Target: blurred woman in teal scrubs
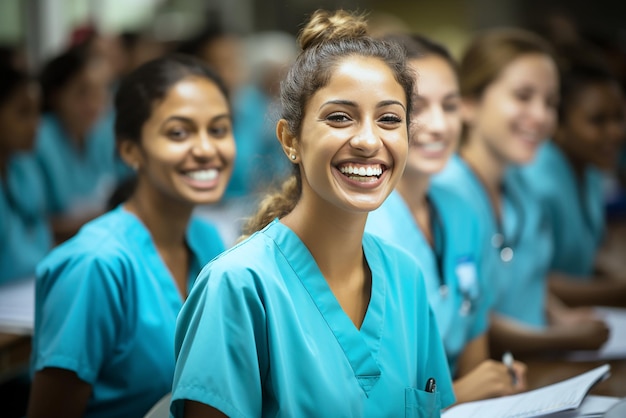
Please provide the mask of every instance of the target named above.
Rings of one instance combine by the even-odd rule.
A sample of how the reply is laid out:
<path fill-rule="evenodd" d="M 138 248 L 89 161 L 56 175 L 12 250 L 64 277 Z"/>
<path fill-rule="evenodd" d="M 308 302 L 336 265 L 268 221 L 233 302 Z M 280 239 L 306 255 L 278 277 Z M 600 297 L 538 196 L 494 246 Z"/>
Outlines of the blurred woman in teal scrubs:
<path fill-rule="evenodd" d="M 554 248 L 551 263 L 550 289 L 569 305 L 609 305 L 626 306 L 626 281 L 602 275 L 601 266 L 596 264 L 596 257 L 606 232 L 604 185 L 605 175 L 617 170 L 620 149 L 626 134 L 624 96 L 617 78 L 599 64 L 583 63 L 570 59 L 561 73 L 561 99 L 559 109 L 559 124 L 552 139 L 542 146 L 534 162 L 522 170 L 532 195 L 546 202 L 546 210 L 552 229 Z"/>
<path fill-rule="evenodd" d="M 24 73 L 8 67 L 0 67 L 0 234 L 2 241 L 0 248 L 0 284 L 12 280 L 34 276 L 36 265 L 53 246 L 52 232 L 48 222 L 45 189 L 43 178 L 32 152 L 40 116 L 39 106 L 40 98 L 40 90 L 38 84 Z"/>
<path fill-rule="evenodd" d="M 482 239 L 477 215 L 469 208 L 460 209 L 464 200 L 451 189 L 431 184 L 430 177 L 441 170 L 457 147 L 461 131 L 460 95 L 456 64 L 444 46 L 419 35 L 388 35 L 387 39 L 401 43 L 407 51 L 409 60 L 417 75 L 407 165 L 395 191 L 386 199 L 382 206 L 368 216 L 366 231 L 376 234 L 405 249 L 417 259 L 423 268 L 430 302 L 442 336 L 454 382 L 454 387 L 457 403 L 511 394 L 525 389 L 525 365 L 515 362 L 516 384 L 512 381 L 508 368 L 503 363 L 490 360 L 487 335 L 492 289 L 483 272 L 483 248 L 477 244 Z"/>
<path fill-rule="evenodd" d="M 547 289 L 547 280 L 553 249 L 550 226 L 540 200 L 532 198 L 526 183 L 515 168 L 530 163 L 542 142 L 552 134 L 556 126 L 559 91 L 558 72 L 552 49 L 542 38 L 523 29 L 490 29 L 476 35 L 463 54 L 459 70 L 464 122 L 467 128 L 458 153 L 436 180 L 462 194 L 466 204 L 473 207 L 487 233 L 482 241 L 488 246 L 485 262 L 494 298 L 490 337 L 495 354 L 509 349 L 519 354 L 572 349 L 597 349 L 608 339 L 607 325 L 586 310 L 568 308 Z"/>
<path fill-rule="evenodd" d="M 400 46 L 366 36 L 368 28 L 362 18 L 344 11 L 316 11 L 298 38 L 303 49 L 281 86 L 283 113 L 276 134 L 295 172 L 284 184 L 281 192 L 268 196 L 245 229 L 252 235 L 206 265 L 179 315 L 176 334 L 177 363 L 172 396 L 171 414 L 176 417 L 343 417 L 440 417 L 440 411 L 454 402 L 450 373 L 436 323 L 428 302 L 420 266 L 409 254 L 364 231 L 368 213 L 380 206 L 397 184 L 406 163 L 413 77 Z"/>
<path fill-rule="evenodd" d="M 37 267 L 34 333 L 31 366 L 34 376 L 28 410 L 28 417 L 143 417 L 154 404 L 171 390 L 174 368 L 174 334 L 176 317 L 189 290 L 202 267 L 223 250 L 224 246 L 216 227 L 191 215 L 196 205 L 214 203 L 221 199 L 231 174 L 235 151 L 230 108 L 225 87 L 219 78 L 201 62 L 189 57 L 167 56 L 143 65 L 126 77 L 116 93 L 116 134 L 120 155 L 136 174 L 136 184 L 128 199 L 109 212 L 88 223 L 71 239 L 58 246 Z"/>
<path fill-rule="evenodd" d="M 110 103 L 109 90 L 110 80 L 109 67 L 85 45 L 72 48 L 49 61 L 44 67 L 40 76 L 43 93 L 43 115 L 37 137 L 36 154 L 46 182 L 47 196 L 54 232 L 58 243 L 74 234 L 83 223 L 103 213 L 107 199 L 127 170 L 116 156 L 112 109 L 108 108 Z"/>

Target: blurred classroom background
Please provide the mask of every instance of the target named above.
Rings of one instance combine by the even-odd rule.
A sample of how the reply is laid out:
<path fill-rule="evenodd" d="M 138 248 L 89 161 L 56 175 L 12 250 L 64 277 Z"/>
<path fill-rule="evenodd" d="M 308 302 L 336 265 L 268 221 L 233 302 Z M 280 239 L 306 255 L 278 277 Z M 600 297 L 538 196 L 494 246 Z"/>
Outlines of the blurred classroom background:
<path fill-rule="evenodd" d="M 0 4 L 0 44 L 24 48 L 30 65 L 35 68 L 67 46 L 72 33 L 82 26 L 93 25 L 104 37 L 125 34 L 141 34 L 153 42 L 176 43 L 192 37 L 210 20 L 245 35 L 270 30 L 295 34 L 305 15 L 318 8 L 342 8 L 367 11 L 381 25 L 399 26 L 424 33 L 445 43 L 455 52 L 459 52 L 473 31 L 495 26 L 550 27 L 562 37 L 571 36 L 571 22 L 583 33 L 605 45 L 611 43 L 624 47 L 626 40 L 626 4 L 618 0 L 470 0 L 378 0 L 160 0 L 3 0 Z"/>
<path fill-rule="evenodd" d="M 392 29 L 420 32 L 445 44 L 457 57 L 474 32 L 491 27 L 514 26 L 532 29 L 556 42 L 566 42 L 582 36 L 607 59 L 626 84 L 626 3 L 616 0 L 442 0 L 435 1 L 415 0 L 279 0 L 3 0 L 0 4 L 0 45 L 6 60 L 11 60 L 36 75 L 46 62 L 68 48 L 96 35 L 96 46 L 109 60 L 115 78 L 148 59 L 168 51 L 178 50 L 202 55 L 221 69 L 231 88 L 236 109 L 242 121 L 235 132 L 239 149 L 235 171 L 226 198 L 220 207 L 206 209 L 206 214 L 221 222 L 226 240 L 233 242 L 238 234 L 238 220 L 250 211 L 251 203 L 266 186 L 280 178 L 287 166 L 274 138 L 273 123 L 276 118 L 276 94 L 280 72 L 276 71 L 278 65 L 288 63 L 296 53 L 295 37 L 305 16 L 317 8 L 362 10 L 368 12 L 374 28 L 383 31 Z M 625 210 L 624 197 L 616 180 L 622 173 L 607 181 L 607 200 L 611 208 Z M 223 34 L 230 36 L 221 46 L 205 47 L 210 39 Z"/>

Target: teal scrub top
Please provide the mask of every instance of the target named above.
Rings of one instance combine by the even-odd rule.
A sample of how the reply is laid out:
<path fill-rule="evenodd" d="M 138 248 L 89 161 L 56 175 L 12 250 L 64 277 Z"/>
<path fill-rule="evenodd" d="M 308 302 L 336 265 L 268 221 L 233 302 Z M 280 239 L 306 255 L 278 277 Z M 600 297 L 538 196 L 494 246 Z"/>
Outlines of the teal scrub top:
<path fill-rule="evenodd" d="M 35 308 L 35 327 L 32 348 L 31 368 L 33 373 L 47 367 L 61 368 L 75 372 L 79 378 L 92 386 L 92 394 L 88 402 L 85 417 L 142 417 L 164 395 L 170 391 L 174 372 L 174 335 L 176 318 L 183 302 L 174 280 L 157 250 L 149 232 L 137 217 L 119 206 L 113 210 L 86 224 L 77 235 L 56 248 L 37 268 Z M 215 227 L 197 219 L 191 219 L 187 232 L 187 241 L 192 253 L 189 272 L 190 287 L 201 268 L 224 249 L 223 245 Z"/>
<path fill-rule="evenodd" d="M 603 175 L 599 170 L 590 165 L 586 167 L 582 178 L 578 178 L 568 160 L 559 147 L 550 140 L 542 145 L 533 163 L 519 170 L 528 183 L 530 196 L 546 201 L 547 215 L 552 228 L 554 247 L 553 257 L 551 265 L 552 269 L 581 280 L 589 280 L 592 276 L 596 254 L 604 235 L 605 229 L 603 183 Z"/>
<path fill-rule="evenodd" d="M 48 220 L 43 179 L 35 159 L 31 154 L 13 154 L 8 161 L 6 176 L 0 179 L 0 235 L 2 239 L 0 246 L 0 284 L 16 279 L 34 276 L 37 263 L 46 255 L 53 245 L 52 233 Z"/>
<path fill-rule="evenodd" d="M 179 316 L 176 333 L 176 369 L 173 387 L 171 411 L 174 417 L 182 417 L 185 399 L 210 405 L 231 417 L 439 417 L 440 409 L 454 402 L 451 378 L 435 320 L 428 302 L 419 266 L 411 256 L 369 234 L 363 237 L 363 250 L 372 274 L 371 298 L 361 329 L 357 329 L 338 303 L 309 251 L 295 233 L 275 219 L 267 227 L 225 252 L 206 266 L 199 276 Z M 425 392 L 425 384 L 432 376 L 438 386 L 434 393 Z"/>
<path fill-rule="evenodd" d="M 454 155 L 444 170 L 432 178 L 435 183 L 453 190 L 480 215 L 481 230 L 485 231 L 485 236 L 481 241 L 487 246 L 484 271 L 488 276 L 487 280 L 493 288 L 493 311 L 499 314 L 527 325 L 539 328 L 544 327 L 547 323 L 546 313 L 547 277 L 549 270 L 553 247 L 551 236 L 551 229 L 541 201 L 530 198 L 527 185 L 517 168 L 508 170 L 504 178 L 502 188 L 502 226 L 500 227 L 486 191 L 481 182 L 468 165 L 458 155 Z M 513 258 L 507 257 L 512 253 Z"/>
<path fill-rule="evenodd" d="M 431 221 L 434 234 L 434 248 L 429 244 L 403 198 L 397 191 L 393 192 L 378 209 L 368 215 L 366 231 L 379 236 L 409 252 L 418 261 L 422 268 L 430 304 L 434 312 L 443 341 L 451 371 L 455 376 L 457 368 L 457 360 L 467 344 L 487 331 L 490 302 L 489 293 L 490 289 L 481 272 L 482 248 L 476 244 L 481 238 L 476 217 L 469 208 L 459 209 L 464 206 L 461 198 L 439 186 L 432 186 L 427 194 L 433 208 Z"/>
<path fill-rule="evenodd" d="M 51 213 L 56 214 L 69 214 L 92 210 L 104 210 L 106 202 L 120 178 L 128 174 L 128 169 L 123 166 L 116 154 L 112 115 L 105 115 L 94 127 L 87 137 L 83 149 L 78 149 L 73 141 L 68 136 L 55 115 L 48 113 L 42 116 L 37 138 L 36 155 L 46 180 L 47 198 Z"/>

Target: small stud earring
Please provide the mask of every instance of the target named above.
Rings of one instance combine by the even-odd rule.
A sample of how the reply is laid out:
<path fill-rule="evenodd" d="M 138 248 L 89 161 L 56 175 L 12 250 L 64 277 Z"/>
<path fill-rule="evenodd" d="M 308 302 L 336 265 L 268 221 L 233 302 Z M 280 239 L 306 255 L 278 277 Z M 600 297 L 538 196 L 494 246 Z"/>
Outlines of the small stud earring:
<path fill-rule="evenodd" d="M 132 170 L 136 172 L 137 170 L 138 172 L 139 167 L 139 163 L 137 162 L 133 162 L 131 166 Z"/>
<path fill-rule="evenodd" d="M 295 154 L 291 154 L 290 158 L 292 159 L 290 160 L 296 160 L 296 158 L 297 158 Z"/>

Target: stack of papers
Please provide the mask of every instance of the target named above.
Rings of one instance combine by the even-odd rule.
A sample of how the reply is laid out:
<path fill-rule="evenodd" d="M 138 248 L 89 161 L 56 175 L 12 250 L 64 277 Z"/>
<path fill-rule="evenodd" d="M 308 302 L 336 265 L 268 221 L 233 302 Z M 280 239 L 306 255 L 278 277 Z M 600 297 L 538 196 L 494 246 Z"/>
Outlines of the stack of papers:
<path fill-rule="evenodd" d="M 573 351 L 567 354 L 567 359 L 571 361 L 588 361 L 607 360 L 626 359 L 626 308 L 600 307 L 596 307 L 595 310 L 597 316 L 605 321 L 610 331 L 609 338 L 605 344 L 598 350 L 589 350 Z"/>
<path fill-rule="evenodd" d="M 528 418 L 549 416 L 556 413 L 568 411 L 576 411 L 583 403 L 589 391 L 595 384 L 609 376 L 610 366 L 606 364 L 570 379 L 527 392 L 509 396 L 460 404 L 450 408 L 442 414 L 442 418 Z M 576 417 L 580 415 L 555 415 L 559 417 Z"/>
<path fill-rule="evenodd" d="M 5 333 L 24 335 L 32 335 L 34 327 L 35 278 L 27 278 L 11 281 L 0 286 L 0 332 Z"/>

